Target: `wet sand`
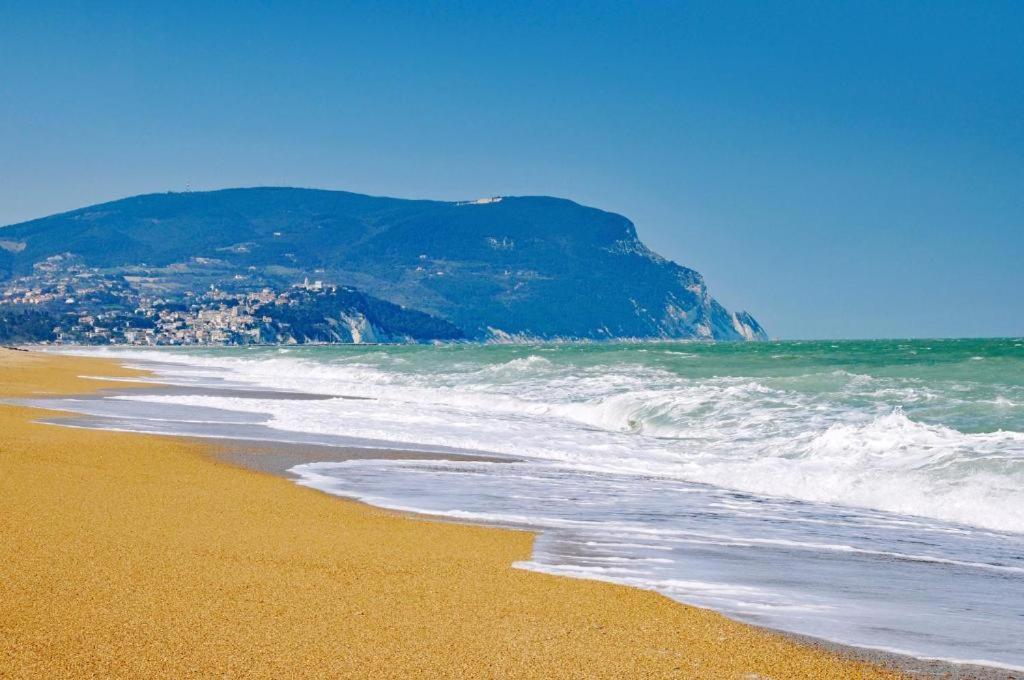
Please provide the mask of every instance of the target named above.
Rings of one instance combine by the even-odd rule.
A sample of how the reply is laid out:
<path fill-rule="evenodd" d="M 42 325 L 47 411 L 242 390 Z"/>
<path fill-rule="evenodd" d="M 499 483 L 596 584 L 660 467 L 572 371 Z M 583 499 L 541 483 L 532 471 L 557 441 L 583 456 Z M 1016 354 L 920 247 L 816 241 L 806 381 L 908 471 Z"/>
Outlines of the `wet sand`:
<path fill-rule="evenodd" d="M 296 478 L 288 472 L 297 465 L 321 462 L 342 462 L 352 460 L 450 460 L 488 462 L 504 462 L 509 459 L 493 456 L 463 454 L 453 455 L 392 449 L 374 449 L 296 444 L 280 444 L 257 441 L 235 440 L 218 444 L 213 454 L 219 460 L 259 472 Z"/>
<path fill-rule="evenodd" d="M 56 427 L 34 421 L 53 413 L 4 403 L 0 414 L 0 677 L 163 677 L 223 675 L 253 677 L 501 677 L 872 678 L 896 677 L 895 673 L 730 620 L 711 611 L 680 605 L 652 592 L 513 569 L 511 563 L 530 557 L 531 533 L 424 520 L 345 501 L 299 486 L 280 476 L 242 469 L 210 455 L 233 447 L 167 437 Z M 80 375 L 137 376 L 109 361 L 0 350 L 0 398 L 84 393 L 108 386 Z M 294 450 L 288 459 L 264 459 L 268 472 L 304 455 Z"/>

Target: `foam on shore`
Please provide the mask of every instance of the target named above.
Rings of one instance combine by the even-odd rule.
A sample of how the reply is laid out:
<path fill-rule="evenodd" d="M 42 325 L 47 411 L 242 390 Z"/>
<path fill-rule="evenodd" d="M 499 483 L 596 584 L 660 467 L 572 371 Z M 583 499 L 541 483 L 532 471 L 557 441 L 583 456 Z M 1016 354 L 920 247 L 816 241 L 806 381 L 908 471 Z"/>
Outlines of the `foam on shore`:
<path fill-rule="evenodd" d="M 891 674 L 647 592 L 609 584 L 556 577 L 513 569 L 511 563 L 530 558 L 532 537 L 529 533 L 421 521 L 323 495 L 277 477 L 245 471 L 210 459 L 207 446 L 155 436 L 59 428 L 33 422 L 43 411 L 3 404 L 0 408 L 0 581 L 0 675 L 14 677 L 296 676 L 445 677 L 671 677 L 876 678 Z M 133 373 L 105 361 L 0 351 L 0 397 L 87 392 L 98 385 L 78 375 L 129 376 Z"/>

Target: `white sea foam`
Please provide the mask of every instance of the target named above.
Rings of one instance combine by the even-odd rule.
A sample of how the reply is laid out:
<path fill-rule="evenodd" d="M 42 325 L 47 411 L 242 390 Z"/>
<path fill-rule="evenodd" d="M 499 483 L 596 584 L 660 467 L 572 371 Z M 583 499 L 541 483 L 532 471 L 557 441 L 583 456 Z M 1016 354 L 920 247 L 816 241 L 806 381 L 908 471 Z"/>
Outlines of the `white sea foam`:
<path fill-rule="evenodd" d="M 969 653 L 989 663 L 1014 663 L 1021 658 L 1014 637 L 1024 564 L 1020 556 L 1020 538 L 870 511 L 737 494 L 713 487 L 660 478 L 633 478 L 612 473 L 581 473 L 570 467 L 539 461 L 500 463 L 448 460 L 357 460 L 299 465 L 292 470 L 308 486 L 387 507 L 466 520 L 540 529 L 533 558 L 515 566 L 560 575 L 608 581 L 654 590 L 688 603 L 714 608 L 747 620 L 864 646 L 895 645 L 918 655 L 960 658 Z"/>
<path fill-rule="evenodd" d="M 624 363 L 580 367 L 559 365 L 536 353 L 496 363 L 452 362 L 447 370 L 410 370 L 385 354 L 370 356 L 359 353 L 326 363 L 278 353 L 255 358 L 159 354 L 162 362 L 183 364 L 171 372 L 196 380 L 206 376 L 260 387 L 369 398 L 371 402 L 345 399 L 309 403 L 206 396 L 126 396 L 121 398 L 265 413 L 276 429 L 477 450 L 550 460 L 588 470 L 671 477 L 759 493 L 889 511 L 1024 533 L 1024 432 L 965 433 L 948 426 L 917 422 L 893 405 L 957 399 L 911 381 L 880 380 L 864 374 L 839 369 L 819 375 L 764 380 L 739 377 L 682 378 L 655 365 Z M 832 396 L 807 395 L 806 386 L 834 385 Z M 130 358 L 152 358 L 152 353 L 127 353 Z"/>

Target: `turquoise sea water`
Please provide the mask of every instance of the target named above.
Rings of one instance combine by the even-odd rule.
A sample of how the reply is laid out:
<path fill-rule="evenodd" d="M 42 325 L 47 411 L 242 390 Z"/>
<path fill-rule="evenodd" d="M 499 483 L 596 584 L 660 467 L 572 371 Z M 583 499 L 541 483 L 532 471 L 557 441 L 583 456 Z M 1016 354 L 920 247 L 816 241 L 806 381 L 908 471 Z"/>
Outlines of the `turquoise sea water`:
<path fill-rule="evenodd" d="M 164 380 L 184 386 L 173 394 L 143 393 L 77 404 L 78 410 L 118 419 L 120 428 L 227 435 L 256 424 L 280 439 L 506 454 L 514 463 L 370 460 L 306 465 L 294 470 L 304 484 L 385 506 L 541 529 L 534 557 L 523 567 L 645 586 L 746 620 L 854 644 L 890 648 L 922 655 L 1024 667 L 1024 345 L 1024 339 L 705 344 L 685 343 L 309 347 L 135 351 L 109 349 L 107 353 L 152 366 Z M 274 396 L 273 389 L 331 397 L 304 401 Z"/>

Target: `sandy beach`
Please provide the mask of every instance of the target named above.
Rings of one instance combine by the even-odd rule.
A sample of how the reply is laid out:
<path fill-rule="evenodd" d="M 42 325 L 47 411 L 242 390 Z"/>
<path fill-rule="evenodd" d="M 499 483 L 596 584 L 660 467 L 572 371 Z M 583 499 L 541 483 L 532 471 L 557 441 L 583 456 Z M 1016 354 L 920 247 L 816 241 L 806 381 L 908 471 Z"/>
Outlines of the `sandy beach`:
<path fill-rule="evenodd" d="M 898 677 L 885 670 L 641 590 L 518 570 L 510 565 L 531 556 L 530 533 L 428 521 L 333 498 L 271 474 L 241 468 L 217 458 L 211 445 L 164 437 L 64 428 L 33 422 L 52 413 L 4 404 L 0 413 L 0 677 L 169 677 L 221 675 L 255 677 L 521 677 L 872 678 Z M 0 350 L 0 398 L 83 393 L 111 385 L 80 376 L 128 376 L 134 372 L 107 361 Z"/>

